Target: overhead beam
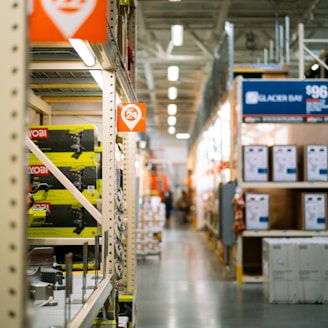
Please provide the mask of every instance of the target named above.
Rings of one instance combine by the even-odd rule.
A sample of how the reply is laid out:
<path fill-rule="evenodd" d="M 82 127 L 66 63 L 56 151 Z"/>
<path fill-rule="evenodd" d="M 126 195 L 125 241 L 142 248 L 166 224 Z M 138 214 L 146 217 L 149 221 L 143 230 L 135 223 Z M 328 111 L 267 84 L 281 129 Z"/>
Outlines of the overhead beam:
<path fill-rule="evenodd" d="M 52 116 L 99 116 L 99 118 L 103 114 L 102 110 L 55 110 L 53 111 L 52 112 Z"/>
<path fill-rule="evenodd" d="M 38 96 L 37 96 L 31 91 L 30 90 L 29 97 L 29 106 L 34 110 L 40 113 L 48 115 L 51 115 L 51 107 L 47 102 L 43 100 Z"/>
<path fill-rule="evenodd" d="M 48 103 L 99 103 L 103 100 L 101 96 L 97 97 L 84 97 L 80 96 L 82 97 L 42 97 L 43 100 Z"/>
<path fill-rule="evenodd" d="M 75 61 L 59 61 L 61 62 L 55 61 L 34 61 L 29 65 L 29 69 L 33 71 L 37 71 L 62 70 L 72 71 L 76 70 L 81 71 L 89 70 L 93 70 L 95 69 L 100 70 L 102 69 L 101 65 L 96 63 L 94 66 L 90 67 L 86 66 L 83 62 L 84 61 L 77 61 L 73 60 Z"/>
<path fill-rule="evenodd" d="M 40 89 L 50 89 L 54 88 L 67 89 L 84 89 L 82 88 L 91 89 L 99 89 L 98 83 L 57 83 L 51 82 L 53 83 L 32 83 L 28 86 L 33 89 L 35 88 Z"/>

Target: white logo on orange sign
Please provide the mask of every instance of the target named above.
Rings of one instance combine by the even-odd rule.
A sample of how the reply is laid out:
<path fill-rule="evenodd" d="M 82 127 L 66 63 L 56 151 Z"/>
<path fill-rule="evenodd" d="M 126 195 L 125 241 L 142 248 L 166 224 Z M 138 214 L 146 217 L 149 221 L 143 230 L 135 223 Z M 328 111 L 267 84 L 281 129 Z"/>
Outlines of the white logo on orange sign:
<path fill-rule="evenodd" d="M 70 38 L 83 24 L 92 13 L 96 5 L 96 0 L 41 0 L 42 5 L 47 14 L 65 37 Z"/>
<path fill-rule="evenodd" d="M 133 130 L 140 120 L 142 116 L 142 112 L 140 108 L 135 104 L 126 104 L 122 109 L 121 113 L 121 117 L 123 121 L 126 125 L 131 131 Z"/>

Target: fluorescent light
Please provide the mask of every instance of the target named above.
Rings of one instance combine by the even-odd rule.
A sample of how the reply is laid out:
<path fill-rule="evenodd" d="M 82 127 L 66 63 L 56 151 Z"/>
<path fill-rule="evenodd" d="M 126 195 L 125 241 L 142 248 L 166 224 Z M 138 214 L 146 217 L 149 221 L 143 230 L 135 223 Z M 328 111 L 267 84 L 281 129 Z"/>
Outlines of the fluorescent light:
<path fill-rule="evenodd" d="M 89 71 L 91 75 L 92 75 L 94 79 L 97 83 L 100 88 L 103 89 L 103 75 L 101 70 L 91 70 Z"/>
<path fill-rule="evenodd" d="M 176 117 L 174 116 L 169 116 L 167 120 L 169 126 L 174 126 L 176 123 Z"/>
<path fill-rule="evenodd" d="M 172 25 L 171 28 L 171 39 L 173 43 L 174 46 L 182 46 L 183 44 L 183 25 Z"/>
<path fill-rule="evenodd" d="M 168 133 L 170 134 L 174 134 L 176 130 L 174 126 L 169 126 L 168 129 Z"/>
<path fill-rule="evenodd" d="M 177 133 L 176 136 L 177 139 L 188 139 L 190 138 L 190 134 L 188 133 Z"/>
<path fill-rule="evenodd" d="M 311 66 L 311 70 L 315 71 L 316 70 L 319 68 L 319 65 L 316 63 Z"/>
<path fill-rule="evenodd" d="M 167 107 L 167 111 L 168 115 L 176 115 L 177 111 L 177 105 L 175 104 L 169 104 Z"/>
<path fill-rule="evenodd" d="M 143 140 L 141 140 L 140 139 L 139 144 L 140 149 L 145 149 L 147 145 L 147 141 Z"/>
<path fill-rule="evenodd" d="M 71 39 L 70 37 L 69 42 L 70 42 L 72 46 L 83 61 L 86 66 L 94 66 L 96 63 L 96 58 L 88 42 L 84 41 L 80 39 Z"/>
<path fill-rule="evenodd" d="M 175 87 L 169 87 L 168 90 L 168 98 L 171 100 L 175 100 L 177 97 L 177 88 Z"/>
<path fill-rule="evenodd" d="M 169 2 L 180 2 L 182 0 L 169 0 Z"/>
<path fill-rule="evenodd" d="M 177 66 L 169 66 L 168 68 L 167 75 L 167 79 L 170 81 L 177 81 L 179 78 L 179 67 Z"/>

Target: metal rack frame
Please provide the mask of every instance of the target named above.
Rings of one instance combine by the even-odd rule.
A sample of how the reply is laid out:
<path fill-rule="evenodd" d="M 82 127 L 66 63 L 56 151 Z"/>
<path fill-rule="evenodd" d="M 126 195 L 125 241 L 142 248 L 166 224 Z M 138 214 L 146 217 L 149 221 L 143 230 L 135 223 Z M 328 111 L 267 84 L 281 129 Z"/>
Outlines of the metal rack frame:
<path fill-rule="evenodd" d="M 1 269 L 1 298 L 0 315 L 3 326 L 15 328 L 24 327 L 28 321 L 26 310 L 27 299 L 25 280 L 26 230 L 26 200 L 27 183 L 24 167 L 26 163 L 24 141 L 26 130 L 27 91 L 26 87 L 27 71 L 26 53 L 27 49 L 26 29 L 27 25 L 26 9 L 26 0 L 10 0 L 3 3 L 1 12 L 0 27 L 2 32 L 1 45 L 0 78 L 2 106 L 1 135 L 1 148 L 2 163 L 1 176 L 3 192 L 1 199 L 2 218 L 0 224 L 2 235 L 0 243 L 0 248 L 3 253 Z"/>
<path fill-rule="evenodd" d="M 5 253 L 0 271 L 2 279 L 1 290 L 2 300 L 1 315 L 3 326 L 16 328 L 25 327 L 27 323 L 26 256 L 27 241 L 26 234 L 26 206 L 25 202 L 27 189 L 26 171 L 27 159 L 26 154 L 27 116 L 28 100 L 32 109 L 47 106 L 46 102 L 39 105 L 40 99 L 29 93 L 26 85 L 28 66 L 27 56 L 28 40 L 26 36 L 27 26 L 27 8 L 28 2 L 21 0 L 9 0 L 2 8 L 0 24 L 2 31 L 6 31 L 1 43 L 2 55 L 1 67 L 2 103 L 4 108 L 1 132 L 2 136 L 1 151 L 3 157 L 2 166 L 2 175 L 3 187 L 6 191 L 2 198 L 3 219 L 0 224 L 3 235 L 1 239 L 1 248 Z M 116 93 L 118 84 L 125 98 L 135 102 L 136 97 L 132 84 L 121 62 L 116 44 L 109 40 L 105 45 L 95 47 L 98 59 L 102 64 L 104 79 L 103 104 L 103 130 L 104 134 L 103 151 L 103 194 L 102 215 L 98 211 L 93 213 L 102 224 L 103 228 L 102 241 L 109 240 L 108 245 L 104 247 L 107 251 L 103 259 L 104 278 L 99 287 L 86 303 L 88 311 L 83 310 L 69 323 L 69 327 L 87 327 L 111 293 L 113 280 L 114 264 L 114 246 L 112 242 L 114 235 L 115 203 L 114 199 L 116 175 L 115 151 L 116 133 Z M 129 215 L 131 233 L 135 222 L 135 192 L 136 184 L 128 182 L 135 180 L 134 162 L 135 150 L 135 134 L 130 134 L 127 138 L 127 146 L 125 150 L 127 175 L 127 201 L 131 211 Z M 129 237 L 129 245 L 127 253 L 128 261 L 128 288 L 134 291 L 135 258 L 133 242 L 135 236 L 133 232 Z M 29 245 L 67 245 L 68 238 L 56 241 L 52 238 L 39 239 L 33 238 L 29 241 Z M 115 31 L 118 0 L 111 0 L 110 4 L 111 8 L 110 17 L 110 25 Z M 50 106 L 46 114 L 50 117 L 51 111 Z M 83 244 L 74 240 L 73 245 Z M 95 241 L 87 239 L 91 245 Z"/>

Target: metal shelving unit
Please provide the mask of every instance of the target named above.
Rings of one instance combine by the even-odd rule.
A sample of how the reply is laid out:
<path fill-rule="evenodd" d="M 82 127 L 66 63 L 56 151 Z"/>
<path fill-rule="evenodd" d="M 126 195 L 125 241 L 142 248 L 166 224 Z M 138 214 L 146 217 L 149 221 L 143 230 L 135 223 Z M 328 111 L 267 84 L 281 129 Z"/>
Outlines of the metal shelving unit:
<path fill-rule="evenodd" d="M 303 190 L 313 191 L 316 190 L 328 190 L 328 182 L 324 181 L 318 181 L 274 182 L 270 181 L 262 182 L 247 182 L 243 181 L 242 166 L 243 168 L 242 159 L 242 118 L 241 120 L 242 106 L 241 94 L 242 86 L 242 80 L 237 80 L 235 86 L 237 86 L 236 92 L 237 106 L 237 122 L 235 140 L 234 146 L 236 147 L 237 158 L 236 156 L 237 164 L 236 177 L 239 185 L 244 191 L 251 190 L 253 193 L 260 189 L 260 192 L 277 192 L 280 190 L 288 190 L 299 193 Z M 262 278 L 261 274 L 247 275 L 244 271 L 244 267 L 243 258 L 245 239 L 272 237 L 282 238 L 301 237 L 328 237 L 328 231 L 317 231 L 290 229 L 277 229 L 268 230 L 245 230 L 238 236 L 237 243 L 236 274 L 237 283 L 258 282 L 262 282 Z M 307 132 L 313 143 L 324 143 L 323 134 L 319 132 L 326 128 L 326 124 L 315 125 L 317 134 Z M 293 131 L 292 135 L 293 141 L 287 141 L 292 144 L 302 145 L 302 141 L 297 144 L 295 139 L 299 132 L 295 124 L 289 124 L 289 128 Z M 293 219 L 286 214 L 286 222 Z M 282 126 L 288 126 L 288 123 L 281 123 Z M 304 132 L 303 142 L 306 138 L 306 132 Z M 249 124 L 245 123 L 244 126 Z"/>
<path fill-rule="evenodd" d="M 51 109 L 47 103 L 27 90 L 28 63 L 27 58 L 28 46 L 26 37 L 28 2 L 22 0 L 6 2 L 2 9 L 0 24 L 2 31 L 6 31 L 1 43 L 2 54 L 1 69 L 3 116 L 1 132 L 2 138 L 2 173 L 5 193 L 2 198 L 2 207 L 4 218 L 1 222 L 1 229 L 3 233 L 1 240 L 1 248 L 4 253 L 1 269 L 2 284 L 1 289 L 1 315 L 3 326 L 18 328 L 26 327 L 28 320 L 28 313 L 26 282 L 26 253 L 27 245 L 33 246 L 80 245 L 87 241 L 89 245 L 95 245 L 95 239 L 89 238 L 26 238 L 26 191 L 27 185 L 25 168 L 27 164 L 26 149 L 27 122 L 26 118 L 29 98 L 29 108 L 44 113 L 44 122 L 50 123 Z M 104 85 L 102 96 L 103 162 L 102 168 L 103 186 L 102 213 L 89 209 L 102 226 L 103 259 L 102 272 L 103 277 L 96 290 L 92 293 L 80 312 L 69 322 L 68 327 L 89 327 L 101 308 L 110 296 L 115 285 L 114 252 L 113 240 L 114 236 L 115 205 L 114 198 L 116 190 L 116 165 L 115 161 L 116 125 L 116 91 L 127 101 L 137 101 L 133 86 L 122 62 L 115 38 L 117 37 L 117 14 L 118 0 L 111 0 L 110 5 L 110 30 L 115 32 L 104 45 L 92 46 L 99 62 L 103 71 Z M 127 259 L 127 289 L 135 290 L 135 267 L 134 226 L 136 218 L 135 212 L 136 206 L 135 195 L 136 191 L 134 161 L 136 142 L 135 133 L 126 136 L 125 158 L 127 201 L 129 212 L 129 228 L 131 232 L 128 238 Z M 55 70 L 69 67 L 64 63 L 49 62 L 44 64 L 44 69 Z M 72 70 L 88 69 L 84 65 L 71 63 Z M 30 63 L 28 68 L 41 70 L 40 63 L 36 64 Z M 134 15 L 131 24 L 135 23 Z"/>
<path fill-rule="evenodd" d="M 26 1 L 20 0 L 9 0 L 2 4 L 0 27 L 2 32 L 1 45 L 0 77 L 2 108 L 1 133 L 1 153 L 2 163 L 1 176 L 3 192 L 1 199 L 2 218 L 0 225 L 2 234 L 0 245 L 2 251 L 1 280 L 1 304 L 0 309 L 1 325 L 5 327 L 20 328 L 24 327 L 29 320 L 27 316 L 27 300 L 25 280 L 26 224 L 26 196 L 25 191 L 27 187 L 26 178 L 24 167 L 26 163 L 24 142 L 26 127 L 27 90 L 26 89 L 27 71 L 26 52 L 27 48 L 26 31 L 27 26 L 26 7 Z"/>

